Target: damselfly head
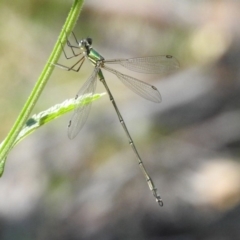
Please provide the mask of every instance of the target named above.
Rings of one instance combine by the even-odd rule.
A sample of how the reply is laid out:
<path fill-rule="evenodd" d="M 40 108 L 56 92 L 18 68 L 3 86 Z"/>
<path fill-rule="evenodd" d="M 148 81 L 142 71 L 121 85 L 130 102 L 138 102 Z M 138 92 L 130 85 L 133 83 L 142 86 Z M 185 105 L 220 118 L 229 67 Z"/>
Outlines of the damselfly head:
<path fill-rule="evenodd" d="M 79 46 L 85 48 L 83 47 L 87 48 L 85 47 L 90 47 L 92 43 L 92 39 L 90 38 L 85 38 L 87 39 L 83 39 L 79 42 Z"/>

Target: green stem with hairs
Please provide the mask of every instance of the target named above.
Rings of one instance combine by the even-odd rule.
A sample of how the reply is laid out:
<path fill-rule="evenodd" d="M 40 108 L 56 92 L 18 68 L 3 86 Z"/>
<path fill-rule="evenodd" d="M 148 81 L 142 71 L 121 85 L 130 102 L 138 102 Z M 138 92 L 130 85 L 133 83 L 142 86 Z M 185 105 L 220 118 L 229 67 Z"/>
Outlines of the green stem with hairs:
<path fill-rule="evenodd" d="M 24 106 L 12 128 L 7 136 L 0 146 L 0 177 L 2 176 L 7 156 L 9 152 L 13 147 L 20 132 L 24 126 L 32 111 L 50 76 L 54 68 L 53 64 L 57 62 L 61 54 L 62 50 L 61 44 L 65 44 L 67 38 L 69 34 L 73 29 L 78 18 L 84 2 L 84 0 L 75 0 L 71 8 L 65 23 L 62 29 L 57 41 L 49 58 L 40 76 Z"/>

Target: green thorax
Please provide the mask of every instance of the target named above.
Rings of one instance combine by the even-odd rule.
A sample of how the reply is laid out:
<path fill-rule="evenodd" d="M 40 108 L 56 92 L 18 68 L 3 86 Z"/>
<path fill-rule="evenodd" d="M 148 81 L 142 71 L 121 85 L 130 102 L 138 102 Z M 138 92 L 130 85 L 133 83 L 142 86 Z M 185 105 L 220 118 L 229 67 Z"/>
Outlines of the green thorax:
<path fill-rule="evenodd" d="M 104 60 L 104 58 L 96 51 L 92 48 L 91 48 L 88 54 L 88 58 L 95 66 L 97 62 L 100 61 Z"/>

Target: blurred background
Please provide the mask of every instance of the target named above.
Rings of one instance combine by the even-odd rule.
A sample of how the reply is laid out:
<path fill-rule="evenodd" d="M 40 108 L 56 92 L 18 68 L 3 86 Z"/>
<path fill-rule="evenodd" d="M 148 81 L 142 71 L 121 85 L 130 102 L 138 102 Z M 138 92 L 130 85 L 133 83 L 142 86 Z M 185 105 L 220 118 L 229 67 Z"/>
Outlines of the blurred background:
<path fill-rule="evenodd" d="M 73 141 L 67 138 L 67 127 L 71 113 L 43 127 L 17 145 L 9 155 L 3 176 L 0 180 L 0 240 L 25 239 L 53 239 L 114 240 L 118 239 L 183 240 L 201 239 L 214 240 L 240 239 L 240 231 L 240 54 L 239 1 L 187 0 L 141 0 L 102 1 L 87 0 L 74 31 L 78 38 L 92 37 L 94 46 L 106 59 L 135 57 L 170 54 L 176 57 L 180 63 L 180 70 L 164 76 L 154 76 L 132 73 L 131 75 L 154 85 L 160 90 L 163 100 L 161 104 L 149 102 L 129 90 L 113 75 L 106 73 L 106 79 L 142 158 L 157 187 L 164 202 L 164 207 L 159 207 L 150 192 L 107 94 L 93 104 L 88 121 L 78 136 Z M 0 117 L 1 121 L 0 134 L 2 141 L 12 126 L 30 93 L 48 58 L 69 11 L 72 1 L 43 0 L 15 1 L 0 0 L 0 82 Z M 33 112 L 37 113 L 74 96 L 91 73 L 93 67 L 87 62 L 80 73 L 68 72 L 56 68 L 50 79 Z M 97 93 L 105 92 L 102 83 L 98 82 Z M 59 63 L 68 64 L 62 55 Z"/>

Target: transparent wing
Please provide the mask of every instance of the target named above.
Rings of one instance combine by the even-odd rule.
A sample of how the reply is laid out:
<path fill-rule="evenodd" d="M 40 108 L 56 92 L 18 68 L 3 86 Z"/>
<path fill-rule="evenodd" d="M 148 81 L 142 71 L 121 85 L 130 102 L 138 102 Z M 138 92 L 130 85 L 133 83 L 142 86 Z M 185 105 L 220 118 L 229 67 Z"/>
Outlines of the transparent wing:
<path fill-rule="evenodd" d="M 72 139 L 77 135 L 82 128 L 86 121 L 90 111 L 91 107 L 91 103 L 87 103 L 89 104 L 84 103 L 84 98 L 87 96 L 92 96 L 95 92 L 97 80 L 97 75 L 99 68 L 95 68 L 93 72 L 89 78 L 84 84 L 79 91 L 76 96 L 76 101 L 78 101 L 78 105 L 75 106 L 74 112 L 68 126 L 68 136 L 71 140 Z"/>
<path fill-rule="evenodd" d="M 111 68 L 104 66 L 103 68 L 108 71 L 114 74 L 129 88 L 134 92 L 146 99 L 155 102 L 161 102 L 161 96 L 157 88 L 144 82 L 132 77 L 121 73 Z"/>
<path fill-rule="evenodd" d="M 109 64 L 119 64 L 128 69 L 137 72 L 143 73 L 158 74 L 170 72 L 175 70 L 179 68 L 179 63 L 176 58 L 170 55 L 157 55 L 159 56 L 146 57 L 134 58 L 126 59 L 122 59 L 108 60 L 104 61 L 104 63 Z"/>

